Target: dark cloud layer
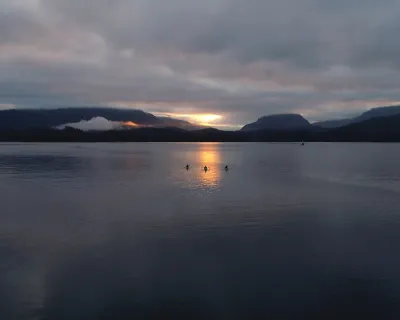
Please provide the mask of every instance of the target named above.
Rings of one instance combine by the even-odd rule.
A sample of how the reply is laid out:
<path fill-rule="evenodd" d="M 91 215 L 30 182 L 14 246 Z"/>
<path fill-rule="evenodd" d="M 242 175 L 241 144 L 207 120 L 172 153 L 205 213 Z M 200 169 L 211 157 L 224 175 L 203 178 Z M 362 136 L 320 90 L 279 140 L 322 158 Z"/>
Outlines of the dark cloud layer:
<path fill-rule="evenodd" d="M 400 68 L 400 44 L 395 39 L 400 30 L 400 20 L 396 18 L 400 8 L 400 2 L 392 0 L 375 1 L 369 0 L 341 1 L 315 0 L 207 0 L 203 1 L 181 0 L 85 0 L 5 0 L 0 3 L 0 105 L 15 105 L 19 107 L 70 105 L 121 105 L 168 113 L 223 113 L 225 123 L 242 124 L 267 113 L 299 112 L 313 120 L 350 114 L 375 105 L 400 102 L 400 79 L 397 75 Z"/>

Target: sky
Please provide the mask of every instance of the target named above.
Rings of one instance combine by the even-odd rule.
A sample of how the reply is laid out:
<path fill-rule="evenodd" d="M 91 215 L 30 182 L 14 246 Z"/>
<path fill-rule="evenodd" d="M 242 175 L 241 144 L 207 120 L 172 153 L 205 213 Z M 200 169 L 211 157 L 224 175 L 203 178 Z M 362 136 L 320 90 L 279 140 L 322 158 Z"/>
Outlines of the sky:
<path fill-rule="evenodd" d="M 400 43 L 397 38 L 400 31 L 400 2 L 396 0 L 197 0 L 0 0 L 0 109 L 77 106 L 108 106 L 140 109 L 160 115 L 165 115 L 224 128 L 234 128 L 256 120 L 263 115 L 283 113 L 299 113 L 311 121 L 334 119 L 355 115 L 372 107 L 396 104 L 400 102 Z"/>

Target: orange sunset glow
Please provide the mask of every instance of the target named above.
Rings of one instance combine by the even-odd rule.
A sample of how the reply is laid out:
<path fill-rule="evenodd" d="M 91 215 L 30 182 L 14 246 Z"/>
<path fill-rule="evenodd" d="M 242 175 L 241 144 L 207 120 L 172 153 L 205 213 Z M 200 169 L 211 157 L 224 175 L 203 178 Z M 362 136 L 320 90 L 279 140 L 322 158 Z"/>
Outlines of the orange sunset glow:
<path fill-rule="evenodd" d="M 193 119 L 193 122 L 204 125 L 210 125 L 219 121 L 223 118 L 221 115 L 213 114 L 192 114 L 194 115 L 189 115 L 189 118 Z"/>
<path fill-rule="evenodd" d="M 220 121 L 224 119 L 223 115 L 208 113 L 192 113 L 194 114 L 188 113 L 166 113 L 161 115 L 171 117 L 173 118 L 182 119 L 190 122 L 194 124 L 206 126 L 220 125 Z"/>
<path fill-rule="evenodd" d="M 128 122 L 122 122 L 123 125 L 131 127 L 137 127 L 140 126 L 135 123 L 131 121 L 126 121 Z"/>

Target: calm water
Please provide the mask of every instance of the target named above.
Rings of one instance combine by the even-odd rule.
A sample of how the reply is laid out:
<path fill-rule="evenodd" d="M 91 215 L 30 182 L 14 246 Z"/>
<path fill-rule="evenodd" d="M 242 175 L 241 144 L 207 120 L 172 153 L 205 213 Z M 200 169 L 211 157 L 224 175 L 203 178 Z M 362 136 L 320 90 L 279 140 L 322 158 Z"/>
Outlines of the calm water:
<path fill-rule="evenodd" d="M 304 147 L 296 144 L 159 144 L 0 144 L 0 319 L 193 319 L 248 319 L 252 318 L 335 319 L 357 318 L 398 319 L 400 315 L 400 146 L 396 144 L 308 144 Z M 211 169 L 206 173 L 201 169 L 205 164 Z M 192 170 L 183 169 L 188 162 Z M 222 170 L 227 163 L 230 171 Z"/>

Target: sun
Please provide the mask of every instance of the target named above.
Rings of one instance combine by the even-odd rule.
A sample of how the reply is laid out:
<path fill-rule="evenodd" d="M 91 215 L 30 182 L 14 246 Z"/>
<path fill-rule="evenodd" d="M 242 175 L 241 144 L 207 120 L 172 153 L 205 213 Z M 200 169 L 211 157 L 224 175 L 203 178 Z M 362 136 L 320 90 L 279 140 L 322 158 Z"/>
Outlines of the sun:
<path fill-rule="evenodd" d="M 222 121 L 224 117 L 222 115 L 210 113 L 159 113 L 155 113 L 156 115 L 161 116 L 166 116 L 178 119 L 186 120 L 194 124 L 205 126 L 210 126 L 218 124 L 219 126 L 221 119 Z"/>
<path fill-rule="evenodd" d="M 193 121 L 199 124 L 205 125 L 209 125 L 213 123 L 217 122 L 222 119 L 222 116 L 217 114 L 193 114 L 189 116 L 192 120 Z"/>

